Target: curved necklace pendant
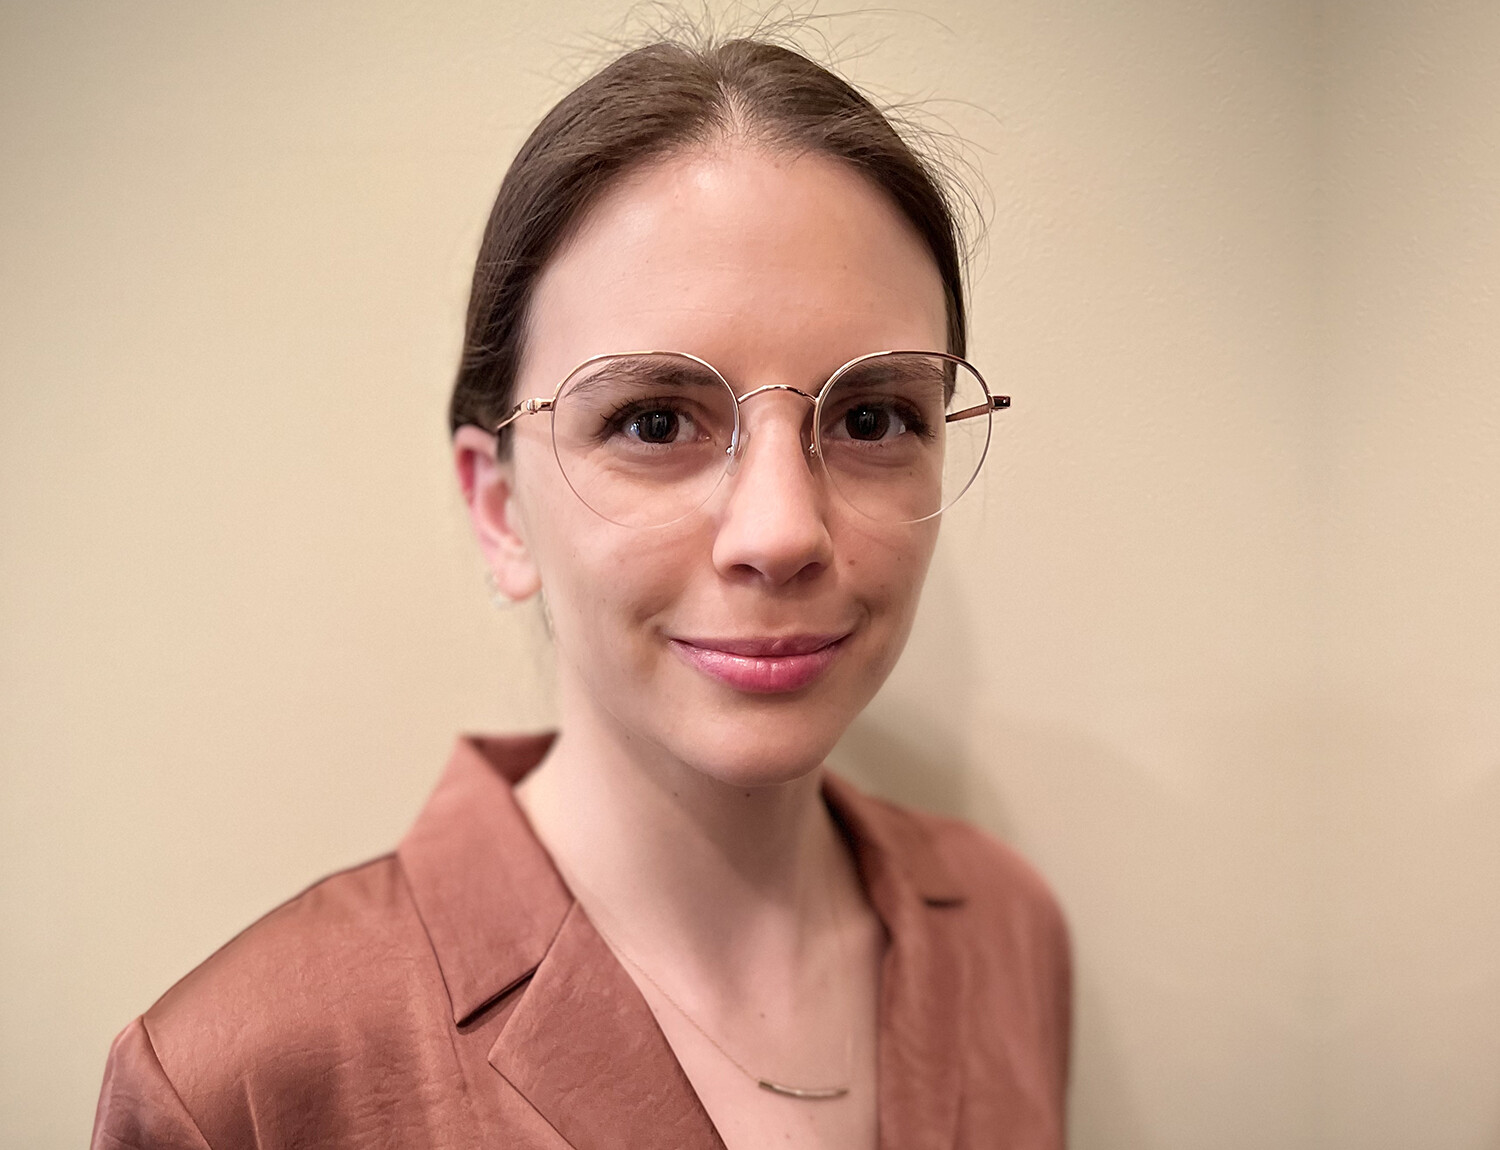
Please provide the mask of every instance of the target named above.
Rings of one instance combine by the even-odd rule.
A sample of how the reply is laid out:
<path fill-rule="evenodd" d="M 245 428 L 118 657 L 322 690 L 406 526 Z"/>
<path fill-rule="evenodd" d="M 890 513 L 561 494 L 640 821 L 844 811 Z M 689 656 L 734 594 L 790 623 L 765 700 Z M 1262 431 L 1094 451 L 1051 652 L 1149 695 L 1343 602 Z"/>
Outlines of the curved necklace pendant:
<path fill-rule="evenodd" d="M 847 1095 L 850 1089 L 847 1085 L 823 1088 L 801 1088 L 778 1083 L 764 1078 L 756 1078 L 759 1087 L 773 1093 L 804 1100 L 831 1100 Z"/>

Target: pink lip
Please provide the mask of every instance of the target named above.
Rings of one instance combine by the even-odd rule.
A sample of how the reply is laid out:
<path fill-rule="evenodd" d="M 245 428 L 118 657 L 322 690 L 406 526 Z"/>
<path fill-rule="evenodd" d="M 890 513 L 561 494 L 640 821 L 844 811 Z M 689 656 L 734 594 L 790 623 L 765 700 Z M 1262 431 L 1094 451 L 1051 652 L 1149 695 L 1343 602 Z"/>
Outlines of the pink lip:
<path fill-rule="evenodd" d="M 835 659 L 846 635 L 797 635 L 775 638 L 730 639 L 671 639 L 670 643 L 675 652 L 696 669 L 736 689 L 750 693 L 770 694 L 796 691 L 810 685 L 823 675 Z"/>

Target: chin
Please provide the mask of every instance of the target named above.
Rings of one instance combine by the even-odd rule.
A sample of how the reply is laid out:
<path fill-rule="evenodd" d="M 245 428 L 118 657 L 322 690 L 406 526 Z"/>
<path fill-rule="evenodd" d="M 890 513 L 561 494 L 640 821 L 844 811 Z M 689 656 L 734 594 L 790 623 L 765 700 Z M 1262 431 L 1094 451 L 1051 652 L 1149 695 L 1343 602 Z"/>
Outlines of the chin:
<path fill-rule="evenodd" d="M 703 774 L 731 787 L 755 788 L 785 784 L 806 776 L 820 768 L 849 723 L 828 714 L 811 721 L 798 721 L 796 717 L 769 711 L 715 722 L 699 732 L 677 731 L 664 742 L 668 751 Z"/>

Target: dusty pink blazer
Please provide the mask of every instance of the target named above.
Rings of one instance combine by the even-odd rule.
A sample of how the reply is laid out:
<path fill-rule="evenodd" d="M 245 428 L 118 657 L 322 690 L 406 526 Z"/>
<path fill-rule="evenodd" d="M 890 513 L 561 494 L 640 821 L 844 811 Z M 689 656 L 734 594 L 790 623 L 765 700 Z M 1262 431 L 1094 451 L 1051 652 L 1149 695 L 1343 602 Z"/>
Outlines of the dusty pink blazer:
<path fill-rule="evenodd" d="M 471 1148 L 722 1147 L 722 1142 L 639 992 L 567 890 L 513 799 L 510 786 L 541 759 L 550 737 L 461 740 L 435 792 L 397 852 L 325 879 L 255 923 L 179 982 L 116 1039 L 108 1058 L 92 1144 L 97 1148 Z M 879 1001 L 878 1113 L 881 1148 L 1007 1147 L 1048 1150 L 1062 1147 L 1071 988 L 1066 933 L 1056 904 L 1039 878 L 1011 851 L 962 823 L 898 809 L 829 776 L 824 796 L 852 845 L 867 893 L 888 934 Z"/>

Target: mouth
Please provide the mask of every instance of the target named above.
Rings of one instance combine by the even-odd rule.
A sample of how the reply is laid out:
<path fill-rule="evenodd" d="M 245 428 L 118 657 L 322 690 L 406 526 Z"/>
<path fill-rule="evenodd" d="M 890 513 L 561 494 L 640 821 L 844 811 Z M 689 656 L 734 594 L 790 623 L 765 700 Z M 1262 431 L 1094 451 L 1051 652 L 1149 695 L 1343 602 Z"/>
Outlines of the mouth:
<path fill-rule="evenodd" d="M 803 635 L 757 638 L 719 638 L 669 639 L 670 647 L 688 664 L 704 674 L 740 691 L 757 694 L 777 694 L 798 691 L 816 682 L 832 665 L 848 636 L 848 632 L 841 634 Z"/>

